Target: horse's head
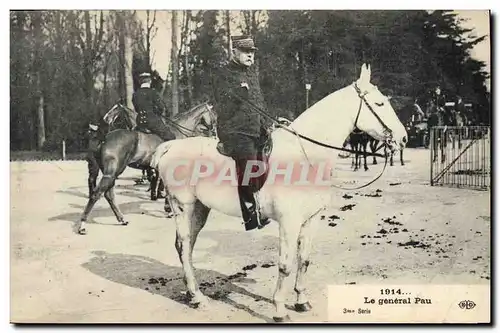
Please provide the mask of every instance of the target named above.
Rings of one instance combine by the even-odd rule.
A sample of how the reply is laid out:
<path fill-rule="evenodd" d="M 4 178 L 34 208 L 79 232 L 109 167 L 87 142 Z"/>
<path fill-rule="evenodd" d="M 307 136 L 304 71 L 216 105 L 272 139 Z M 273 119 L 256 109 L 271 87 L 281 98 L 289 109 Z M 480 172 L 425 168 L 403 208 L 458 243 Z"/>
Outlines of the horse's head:
<path fill-rule="evenodd" d="M 392 151 L 402 148 L 406 145 L 407 139 L 407 134 L 404 126 L 401 122 L 387 97 L 381 93 L 377 87 L 370 82 L 371 76 L 371 67 L 363 64 L 359 79 L 354 83 L 354 87 L 360 99 L 360 104 L 354 125 L 371 136 L 380 141 L 385 142 Z"/>
<path fill-rule="evenodd" d="M 136 119 L 135 121 L 136 116 L 135 112 L 127 107 L 119 100 L 103 117 L 104 122 L 109 126 L 110 130 L 118 128 L 122 128 L 131 129 L 135 128 L 136 124 Z M 122 119 L 124 121 L 118 121 Z"/>
<path fill-rule="evenodd" d="M 178 123 L 183 126 L 189 128 L 193 131 L 192 135 L 197 136 L 199 135 L 204 136 L 210 136 L 214 134 L 215 124 L 216 120 L 216 116 L 212 105 L 207 102 L 203 102 L 195 106 L 186 112 L 179 114 L 179 119 L 176 119 Z"/>

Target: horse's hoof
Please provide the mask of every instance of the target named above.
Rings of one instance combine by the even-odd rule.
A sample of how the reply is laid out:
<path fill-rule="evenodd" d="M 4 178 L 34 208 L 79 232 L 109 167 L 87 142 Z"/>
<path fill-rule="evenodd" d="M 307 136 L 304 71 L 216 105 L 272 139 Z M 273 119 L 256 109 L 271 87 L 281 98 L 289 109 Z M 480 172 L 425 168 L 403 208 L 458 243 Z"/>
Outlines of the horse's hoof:
<path fill-rule="evenodd" d="M 121 224 L 122 226 L 126 226 L 130 223 L 127 221 L 121 221 L 120 225 Z"/>
<path fill-rule="evenodd" d="M 311 304 L 308 302 L 304 303 L 301 303 L 303 304 L 297 303 L 295 305 L 295 310 L 298 312 L 306 312 L 311 310 L 312 308 Z"/>
<path fill-rule="evenodd" d="M 283 317 L 273 317 L 274 322 L 279 323 L 291 322 L 291 320 L 289 316 L 290 315 L 287 315 Z"/>
<path fill-rule="evenodd" d="M 192 299 L 189 303 L 190 307 L 191 307 L 198 310 L 207 310 L 209 307 L 209 299 L 205 296 L 199 296 L 197 297 Z"/>
<path fill-rule="evenodd" d="M 82 235 L 86 235 L 87 233 L 86 229 L 84 228 L 80 228 L 78 231 L 79 234 Z"/>

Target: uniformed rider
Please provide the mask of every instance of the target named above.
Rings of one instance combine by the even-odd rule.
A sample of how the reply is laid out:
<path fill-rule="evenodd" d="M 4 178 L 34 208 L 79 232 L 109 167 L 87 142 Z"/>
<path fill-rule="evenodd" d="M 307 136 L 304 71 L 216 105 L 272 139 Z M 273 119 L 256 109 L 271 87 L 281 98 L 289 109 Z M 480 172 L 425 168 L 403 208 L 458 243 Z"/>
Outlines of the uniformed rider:
<path fill-rule="evenodd" d="M 241 36 L 232 38 L 232 52 L 231 59 L 228 64 L 217 72 L 214 78 L 215 108 L 217 115 L 217 133 L 225 154 L 232 157 L 235 161 L 238 180 L 238 191 L 243 218 L 246 230 L 261 228 L 269 223 L 269 219 L 261 218 L 258 204 L 255 197 L 260 179 L 253 179 L 248 185 L 242 183 L 247 161 L 262 160 L 261 151 L 263 144 L 267 139 L 272 122 L 257 112 L 256 108 L 267 113 L 267 110 L 259 82 L 258 73 L 253 65 L 255 60 L 255 53 L 257 49 L 252 38 L 245 36 Z"/>
<path fill-rule="evenodd" d="M 135 109 L 138 114 L 137 117 L 137 130 L 147 131 L 148 130 L 152 133 L 157 135 L 165 141 L 175 139 L 175 135 L 170 130 L 164 123 L 162 119 L 163 115 L 166 111 L 168 119 L 171 115 L 168 113 L 168 109 L 158 92 L 151 87 L 152 82 L 150 73 L 143 73 L 139 75 L 140 88 L 133 94 L 132 101 Z"/>

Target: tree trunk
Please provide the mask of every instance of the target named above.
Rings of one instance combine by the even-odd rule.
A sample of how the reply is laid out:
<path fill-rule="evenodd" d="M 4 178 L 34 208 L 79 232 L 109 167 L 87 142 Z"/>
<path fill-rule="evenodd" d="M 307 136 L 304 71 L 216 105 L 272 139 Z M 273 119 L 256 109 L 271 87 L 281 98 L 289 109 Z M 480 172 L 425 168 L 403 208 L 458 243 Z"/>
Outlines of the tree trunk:
<path fill-rule="evenodd" d="M 84 52 L 84 71 L 85 89 L 86 106 L 86 110 L 91 111 L 93 103 L 92 100 L 92 94 L 94 87 L 93 77 L 92 72 L 92 57 L 91 53 L 92 41 L 92 37 L 90 17 L 89 11 L 85 11 L 84 14 L 85 27 L 85 31 L 86 38 Z"/>
<path fill-rule="evenodd" d="M 133 59 L 133 55 L 132 42 L 130 34 L 125 30 L 125 49 L 124 53 L 125 57 L 125 64 L 124 68 L 126 97 L 127 106 L 132 109 L 133 109 L 132 99 L 134 90 L 133 88 L 132 65 Z"/>
<path fill-rule="evenodd" d="M 126 100 L 126 96 L 127 94 L 125 78 L 126 68 L 125 50 L 126 46 L 125 37 L 125 29 L 123 13 L 118 11 L 117 16 L 118 37 L 119 47 L 119 61 L 120 67 L 119 65 L 118 82 L 118 89 L 121 100 Z"/>
<path fill-rule="evenodd" d="M 146 28 L 146 57 L 147 63 L 149 68 L 152 68 L 151 59 L 151 47 L 152 31 L 155 25 L 156 15 L 156 11 L 153 11 L 153 16 L 152 20 L 150 15 L 151 13 L 148 9 L 146 12 L 147 17 Z"/>
<path fill-rule="evenodd" d="M 255 39 L 257 35 L 258 30 L 258 26 L 259 20 L 257 15 L 258 13 L 260 17 L 260 14 L 258 10 L 253 10 L 252 13 L 251 29 L 250 29 L 252 37 Z"/>
<path fill-rule="evenodd" d="M 41 82 L 40 74 L 38 74 L 37 81 L 37 87 L 38 93 L 37 100 L 38 98 L 37 105 L 37 116 L 38 124 L 37 146 L 39 150 L 41 150 L 46 140 L 45 129 L 44 105 L 44 98 L 40 88 L 40 80 Z"/>
<path fill-rule="evenodd" d="M 44 109 L 44 101 L 41 86 L 42 57 L 41 53 L 42 45 L 42 34 L 41 21 L 42 19 L 40 10 L 33 12 L 33 23 L 35 47 L 34 48 L 34 62 L 35 92 L 35 99 L 37 123 L 37 148 L 42 149 L 46 139 L 45 134 Z"/>
<path fill-rule="evenodd" d="M 188 107 L 191 108 L 193 101 L 193 89 L 192 84 L 191 73 L 189 67 L 189 51 L 190 31 L 189 27 L 191 19 L 191 10 L 187 10 L 186 13 L 185 31 L 184 48 L 184 61 L 185 73 L 187 81 L 188 103 Z"/>
<path fill-rule="evenodd" d="M 231 48 L 231 39 L 230 20 L 230 11 L 228 10 L 226 10 L 226 26 L 227 42 L 228 60 L 230 60 L 232 51 Z"/>
<path fill-rule="evenodd" d="M 178 59 L 177 34 L 178 32 L 177 13 L 174 9 L 172 12 L 172 49 L 171 53 L 172 69 L 172 115 L 177 115 L 179 106 L 178 85 L 179 65 Z"/>

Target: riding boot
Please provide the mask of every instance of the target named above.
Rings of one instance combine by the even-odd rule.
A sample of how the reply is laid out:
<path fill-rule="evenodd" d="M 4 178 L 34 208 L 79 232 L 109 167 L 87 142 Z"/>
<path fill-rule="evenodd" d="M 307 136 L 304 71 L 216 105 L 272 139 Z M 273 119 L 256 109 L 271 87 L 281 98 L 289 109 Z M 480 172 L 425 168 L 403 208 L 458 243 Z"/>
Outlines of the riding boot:
<path fill-rule="evenodd" d="M 255 182 L 257 180 L 254 180 L 254 184 L 251 183 L 242 185 L 242 181 L 247 160 L 236 160 L 236 164 L 238 177 L 238 192 L 241 210 L 244 223 L 246 231 L 252 230 L 258 227 L 260 229 L 270 223 L 270 220 L 266 217 L 262 218 L 260 212 L 258 203 L 256 199 Z"/>
<path fill-rule="evenodd" d="M 246 232 L 247 231 L 252 230 L 258 227 L 259 225 L 258 213 L 255 199 L 250 186 L 244 186 L 238 185 L 238 191 L 241 210 Z"/>

